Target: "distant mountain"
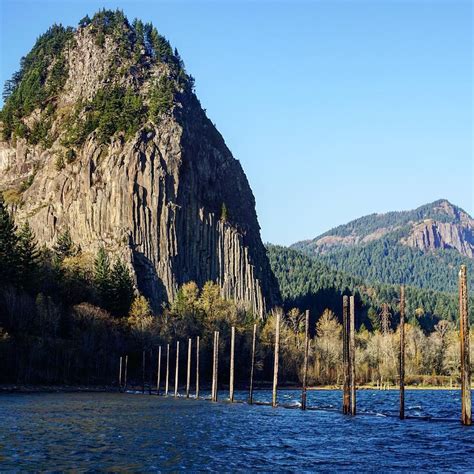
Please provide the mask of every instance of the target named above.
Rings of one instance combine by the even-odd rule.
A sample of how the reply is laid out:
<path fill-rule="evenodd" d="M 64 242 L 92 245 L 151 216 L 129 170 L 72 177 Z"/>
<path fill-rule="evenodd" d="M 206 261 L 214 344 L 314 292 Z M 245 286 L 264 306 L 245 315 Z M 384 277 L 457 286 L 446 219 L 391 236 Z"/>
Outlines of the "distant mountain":
<path fill-rule="evenodd" d="M 457 284 L 457 270 L 462 263 L 466 264 L 472 273 L 474 269 L 474 219 L 465 211 L 446 200 L 442 199 L 410 211 L 392 212 L 365 216 L 335 228 L 313 239 L 296 243 L 290 247 L 299 250 L 311 256 L 316 256 L 331 268 L 353 275 L 359 276 L 370 282 L 380 282 L 392 284 L 406 284 L 441 291 L 455 291 Z"/>

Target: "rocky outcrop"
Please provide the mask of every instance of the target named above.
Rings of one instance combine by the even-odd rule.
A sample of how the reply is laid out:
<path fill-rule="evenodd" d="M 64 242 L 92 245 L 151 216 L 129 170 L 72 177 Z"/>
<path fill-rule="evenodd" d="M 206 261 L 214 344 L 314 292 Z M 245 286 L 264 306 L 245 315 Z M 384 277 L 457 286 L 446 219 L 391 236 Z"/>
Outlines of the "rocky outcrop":
<path fill-rule="evenodd" d="M 93 131 L 78 151 L 75 159 L 61 169 L 55 164 L 59 139 L 49 148 L 33 147 L 21 139 L 0 143 L 0 188 L 10 189 L 29 178 L 29 187 L 21 194 L 21 202 L 14 205 L 18 221 L 28 220 L 41 244 L 52 246 L 61 232 L 68 228 L 74 241 L 86 252 L 95 253 L 101 245 L 126 259 L 134 273 L 138 290 L 148 297 L 156 309 L 173 298 L 179 286 L 191 280 L 202 286 L 208 279 L 220 284 L 224 296 L 234 299 L 260 316 L 280 300 L 279 291 L 260 237 L 254 198 L 246 177 L 238 161 L 234 159 L 221 136 L 206 116 L 194 94 L 178 91 L 175 110 L 157 123 L 147 123 L 132 138 L 126 139 L 123 134 L 115 134 L 108 145 L 100 144 Z M 98 77 L 104 77 L 104 71 L 89 71 L 94 64 L 108 63 L 107 42 L 103 49 L 98 49 L 83 28 L 76 35 L 76 49 L 68 52 L 69 78 L 59 101 L 62 108 L 84 97 L 91 97 L 100 86 Z M 159 75 L 162 66 L 158 65 L 150 75 Z"/>
<path fill-rule="evenodd" d="M 363 217 L 331 230 L 312 240 L 302 241 L 293 245 L 294 248 L 315 254 L 324 255 L 345 248 L 362 246 L 385 238 L 391 241 L 427 252 L 431 252 L 440 249 L 454 249 L 461 255 L 465 257 L 474 258 L 474 221 L 469 214 L 446 200 L 442 199 L 426 205 L 412 211 L 392 212 L 384 214 L 374 214 Z"/>
<path fill-rule="evenodd" d="M 464 225 L 427 220 L 414 225 L 409 235 L 405 238 L 401 239 L 401 243 L 425 252 L 440 249 L 455 249 L 462 255 L 470 258 L 474 258 L 474 225 Z"/>

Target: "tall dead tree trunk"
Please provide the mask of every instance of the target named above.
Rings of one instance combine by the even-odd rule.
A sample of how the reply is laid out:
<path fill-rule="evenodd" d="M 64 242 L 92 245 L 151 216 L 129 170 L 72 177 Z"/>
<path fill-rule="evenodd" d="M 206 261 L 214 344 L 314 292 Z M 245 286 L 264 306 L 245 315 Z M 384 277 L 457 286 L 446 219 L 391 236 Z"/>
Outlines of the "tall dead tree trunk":
<path fill-rule="evenodd" d="M 273 383 L 272 402 L 272 406 L 275 407 L 277 406 L 277 393 L 278 381 L 279 359 L 279 355 L 280 333 L 280 312 L 277 312 L 275 319 L 275 338 L 274 361 L 274 366 Z"/>
<path fill-rule="evenodd" d="M 235 328 L 236 327 L 232 326 L 231 331 L 231 338 L 230 369 L 229 394 L 229 398 L 230 402 L 234 402 L 234 364 L 235 342 Z"/>
<path fill-rule="evenodd" d="M 348 296 L 344 295 L 343 298 L 343 326 L 342 330 L 343 340 L 343 414 L 349 414 L 350 410 L 350 389 L 349 385 L 350 375 L 349 350 L 349 300 Z"/>
<path fill-rule="evenodd" d="M 459 302 L 460 324 L 460 341 L 461 363 L 461 385 L 462 413 L 461 420 L 463 425 L 472 425 L 471 383 L 470 356 L 470 333 L 468 311 L 468 297 L 467 274 L 467 269 L 465 265 L 462 265 L 459 274 Z"/>
<path fill-rule="evenodd" d="M 401 285 L 400 290 L 400 315 L 399 334 L 400 338 L 399 359 L 399 373 L 400 381 L 399 379 L 400 395 L 400 411 L 399 415 L 400 419 L 405 419 L 405 287 Z"/>
<path fill-rule="evenodd" d="M 302 391 L 301 404 L 301 409 L 306 411 L 307 397 L 307 379 L 308 363 L 309 341 L 309 310 L 306 310 L 305 331 L 304 352 L 303 375 Z"/>
<path fill-rule="evenodd" d="M 354 296 L 350 296 L 350 336 L 349 340 L 350 378 L 350 389 L 351 407 L 350 411 L 351 415 L 356 415 L 356 378 L 355 355 L 356 348 L 355 345 L 355 309 Z"/>
<path fill-rule="evenodd" d="M 249 404 L 253 404 L 253 394 L 254 372 L 255 361 L 256 343 L 256 338 L 257 324 L 254 324 L 253 330 L 252 349 L 251 367 L 250 376 L 249 397 Z"/>

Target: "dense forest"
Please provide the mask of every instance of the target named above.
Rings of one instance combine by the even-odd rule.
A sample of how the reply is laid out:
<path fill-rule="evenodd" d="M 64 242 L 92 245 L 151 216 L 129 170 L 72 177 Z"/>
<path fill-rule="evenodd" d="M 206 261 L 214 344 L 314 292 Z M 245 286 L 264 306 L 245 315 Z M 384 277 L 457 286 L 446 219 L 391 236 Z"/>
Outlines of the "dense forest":
<path fill-rule="evenodd" d="M 341 306 L 341 294 L 354 294 L 356 298 L 359 324 L 364 324 L 368 329 L 372 329 L 384 303 L 388 304 L 393 314 L 396 315 L 399 295 L 399 285 L 392 285 L 377 283 L 367 283 L 362 278 L 339 271 L 331 269 L 323 258 L 318 257 L 311 257 L 299 251 L 269 244 L 267 248 L 272 268 L 279 282 L 282 295 L 285 301 L 285 308 L 295 307 L 312 309 L 313 314 L 320 315 L 327 307 L 339 315 Z M 407 286 L 407 315 L 412 324 L 417 324 L 426 331 L 432 331 L 439 320 L 457 321 L 458 303 L 456 294 L 423 289 L 412 286 Z M 471 302 L 470 316 L 472 322 L 474 316 L 473 307 Z"/>
<path fill-rule="evenodd" d="M 359 276 L 370 283 L 383 282 L 389 284 L 401 283 L 420 288 L 429 289 L 441 292 L 455 292 L 457 287 L 457 273 L 461 264 L 465 264 L 471 274 L 474 270 L 474 260 L 461 256 L 456 250 L 450 249 L 438 250 L 432 253 L 427 253 L 399 244 L 396 236 L 391 236 L 364 245 L 337 249 L 325 255 L 318 255 L 318 259 L 330 267 L 348 274 Z M 474 281 L 470 281 L 470 288 L 474 289 Z"/>

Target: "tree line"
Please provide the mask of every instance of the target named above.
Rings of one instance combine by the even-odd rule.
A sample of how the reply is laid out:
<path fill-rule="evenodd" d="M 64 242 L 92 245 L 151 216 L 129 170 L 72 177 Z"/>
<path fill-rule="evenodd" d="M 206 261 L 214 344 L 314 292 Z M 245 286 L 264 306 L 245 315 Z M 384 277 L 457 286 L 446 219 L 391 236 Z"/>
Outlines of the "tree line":
<path fill-rule="evenodd" d="M 319 293 L 318 305 L 297 307 L 288 295 L 288 288 L 297 288 L 305 279 L 303 274 L 295 287 L 284 287 L 285 307 L 273 311 L 262 320 L 258 319 L 241 303 L 223 298 L 220 287 L 215 282 L 207 282 L 201 289 L 193 282 L 186 283 L 179 288 L 174 298 L 157 314 L 153 312 L 147 299 L 136 291 L 131 273 L 122 259 L 112 258 L 103 246 L 92 256 L 75 243 L 68 229 L 61 232 L 51 250 L 40 246 L 27 222 L 18 228 L 0 197 L 0 356 L 4 362 L 0 377 L 1 383 L 109 384 L 117 378 L 119 356 L 130 355 L 129 381 L 141 383 L 141 359 L 143 350 L 147 355 L 147 369 L 150 375 L 156 370 L 156 349 L 170 343 L 173 352 L 177 340 L 186 348 L 188 338 L 201 337 L 201 370 L 203 385 L 210 377 L 213 331 L 220 331 L 220 378 L 225 384 L 228 376 L 231 326 L 236 327 L 236 383 L 243 385 L 248 382 L 253 324 L 258 324 L 256 383 L 264 383 L 272 378 L 275 325 L 275 311 L 282 311 L 280 375 L 282 383 L 297 384 L 301 381 L 304 332 L 304 309 L 311 308 L 309 384 L 338 385 L 342 376 L 341 353 L 342 349 L 340 317 L 343 291 L 356 290 L 358 384 L 396 383 L 398 331 L 397 289 L 392 287 L 386 292 L 358 288 L 359 282 L 343 275 L 337 276 L 344 290 L 333 287 L 326 293 Z M 407 374 L 409 383 L 456 383 L 459 364 L 456 318 L 433 317 L 433 330 L 426 330 L 423 322 L 428 316 L 415 312 L 420 302 L 407 290 Z M 375 301 L 391 302 L 383 316 Z M 336 284 L 332 276 L 319 272 L 322 282 Z M 301 288 L 311 296 L 316 287 Z M 290 275 L 298 270 L 287 262 Z M 186 362 L 184 355 L 181 359 L 183 374 Z M 310 286 L 316 282 L 309 277 Z"/>

